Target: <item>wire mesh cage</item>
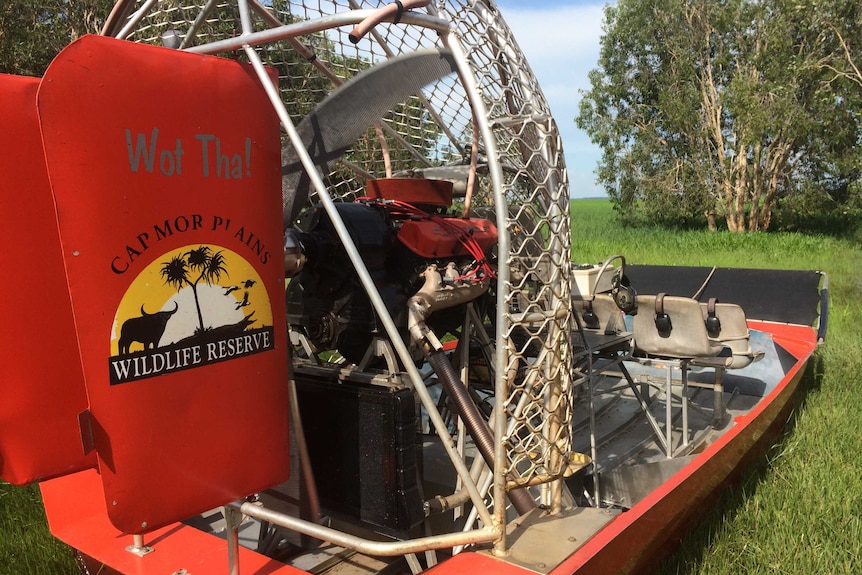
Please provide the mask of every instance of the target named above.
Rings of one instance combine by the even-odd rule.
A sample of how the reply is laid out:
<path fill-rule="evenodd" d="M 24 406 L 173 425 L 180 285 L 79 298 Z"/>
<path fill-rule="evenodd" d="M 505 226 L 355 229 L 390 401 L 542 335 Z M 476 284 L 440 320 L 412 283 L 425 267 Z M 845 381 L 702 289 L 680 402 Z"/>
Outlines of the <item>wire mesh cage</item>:
<path fill-rule="evenodd" d="M 559 508 L 559 491 L 552 488 L 569 469 L 571 450 L 571 415 L 574 398 L 571 354 L 569 189 L 559 133 L 536 78 L 498 8 L 492 0 L 444 0 L 386 18 L 361 39 L 351 38 L 355 25 L 384 4 L 358 0 L 312 1 L 139 0 L 118 2 L 103 33 L 134 41 L 248 61 L 250 47 L 265 66 L 277 70 L 279 98 L 292 124 L 299 124 L 340 86 L 392 59 L 429 49 L 453 51 L 456 71 L 429 82 L 375 119 L 337 157 L 318 166 L 328 199 L 340 204 L 365 196 L 368 179 L 391 177 L 430 178 L 470 175 L 462 191 L 457 188 L 452 213 L 483 215 L 497 224 L 495 303 L 477 320 L 474 329 L 487 329 L 492 348 L 493 404 L 498 423 L 490 425 L 507 461 L 494 471 L 507 490 L 529 487 L 532 498 Z M 308 196 L 298 195 L 296 213 L 323 200 L 320 189 L 310 184 Z M 283 132 L 284 158 L 290 157 L 293 144 L 287 131 Z M 292 209 L 286 225 L 297 219 Z"/>

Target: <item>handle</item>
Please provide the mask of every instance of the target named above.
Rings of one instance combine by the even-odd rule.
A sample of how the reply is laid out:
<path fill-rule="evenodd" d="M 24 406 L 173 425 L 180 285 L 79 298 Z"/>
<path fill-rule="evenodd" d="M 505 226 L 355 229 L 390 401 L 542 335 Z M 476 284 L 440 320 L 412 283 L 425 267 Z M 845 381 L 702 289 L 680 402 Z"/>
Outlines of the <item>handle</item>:
<path fill-rule="evenodd" d="M 405 11 L 426 6 L 431 3 L 431 0 L 396 0 L 392 3 L 380 8 L 357 25 L 348 36 L 351 43 L 355 44 L 359 42 L 371 29 L 382 21 L 392 17 L 393 23 L 397 24 Z"/>

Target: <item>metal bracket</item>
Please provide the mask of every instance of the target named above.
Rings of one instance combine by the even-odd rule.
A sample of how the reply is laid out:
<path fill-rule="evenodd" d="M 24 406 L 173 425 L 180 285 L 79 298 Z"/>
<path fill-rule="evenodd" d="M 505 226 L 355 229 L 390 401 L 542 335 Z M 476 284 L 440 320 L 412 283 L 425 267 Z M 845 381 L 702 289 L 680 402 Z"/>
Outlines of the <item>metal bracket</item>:
<path fill-rule="evenodd" d="M 143 535 L 133 535 L 133 544 L 126 547 L 125 550 L 139 557 L 143 557 L 148 554 L 154 551 L 154 548 L 145 545 Z"/>

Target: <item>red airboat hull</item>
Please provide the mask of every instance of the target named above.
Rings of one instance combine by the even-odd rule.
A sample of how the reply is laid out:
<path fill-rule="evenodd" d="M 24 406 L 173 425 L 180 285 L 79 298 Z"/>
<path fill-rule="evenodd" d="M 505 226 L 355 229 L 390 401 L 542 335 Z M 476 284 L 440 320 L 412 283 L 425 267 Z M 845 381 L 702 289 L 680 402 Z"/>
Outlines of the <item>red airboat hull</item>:
<path fill-rule="evenodd" d="M 816 346 L 816 333 L 808 327 L 750 321 L 750 326 L 754 329 L 773 333 L 774 341 L 796 357 L 797 362 L 770 394 L 747 416 L 735 418 L 736 425 L 664 484 L 635 506 L 618 517 L 553 570 L 550 574 L 618 575 L 647 573 L 677 546 L 687 529 L 696 522 L 720 491 L 735 479 L 744 468 L 762 454 L 765 449 L 775 441 L 788 419 L 806 366 Z M 510 572 L 511 566 L 500 561 L 492 564 L 487 557 L 466 552 L 434 569 L 433 574 L 491 572 L 504 574 Z"/>
<path fill-rule="evenodd" d="M 794 405 L 797 391 L 806 366 L 816 346 L 816 335 L 810 327 L 750 321 L 751 328 L 771 333 L 775 341 L 798 360 L 784 378 L 752 412 L 735 420 L 735 426 L 660 487 L 631 509 L 621 514 L 549 573 L 556 575 L 568 574 L 611 575 L 647 572 L 676 546 L 687 529 L 698 520 L 718 492 L 732 481 L 775 440 L 783 428 Z M 133 539 L 118 532 L 107 519 L 99 480 L 94 470 L 42 483 L 42 490 L 52 532 L 60 539 L 120 573 L 140 575 L 173 573 L 182 568 L 195 575 L 227 573 L 227 547 L 224 540 L 181 524 L 174 524 L 147 535 L 145 543 L 156 550 L 141 559 L 124 549 Z M 532 572 L 482 553 L 465 552 L 429 570 L 436 575 L 487 573 L 506 575 Z M 270 574 L 303 573 L 298 570 L 242 548 L 240 562 L 243 573 Z"/>

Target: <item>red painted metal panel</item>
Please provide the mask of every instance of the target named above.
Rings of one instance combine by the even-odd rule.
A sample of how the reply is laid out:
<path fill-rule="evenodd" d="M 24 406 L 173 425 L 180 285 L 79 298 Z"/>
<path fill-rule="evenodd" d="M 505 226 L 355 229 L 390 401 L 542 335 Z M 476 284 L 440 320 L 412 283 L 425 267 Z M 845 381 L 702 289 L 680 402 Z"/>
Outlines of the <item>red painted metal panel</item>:
<path fill-rule="evenodd" d="M 388 200 L 397 200 L 412 204 L 420 204 L 442 206 L 451 206 L 453 197 L 453 185 L 450 181 L 413 178 L 388 178 L 367 180 L 367 197 Z"/>
<path fill-rule="evenodd" d="M 798 358 L 806 358 L 810 355 L 817 344 L 817 333 L 810 327 L 791 324 L 783 324 L 771 322 L 749 320 L 749 328 L 769 332 L 773 334 L 773 340 L 794 356 Z"/>
<path fill-rule="evenodd" d="M 284 481 L 288 473 L 287 410 L 287 348 L 284 304 L 279 126 L 275 114 L 251 69 L 228 59 L 191 54 L 91 35 L 68 46 L 48 68 L 37 97 L 48 170 L 56 202 L 62 246 L 90 406 L 92 428 L 109 516 L 115 526 L 126 533 L 143 533 Z"/>
<path fill-rule="evenodd" d="M 0 268 L 7 292 L 0 304 L 0 314 L 4 319 L 4 329 L 0 331 L 0 347 L 3 351 L 0 373 L 0 476 L 15 485 L 95 466 L 95 455 L 84 455 L 76 416 L 88 407 L 70 302 L 64 278 L 64 270 L 56 219 L 44 158 L 36 108 L 37 78 L 0 75 L 0 134 L 0 212 L 5 217 L 0 232 Z"/>
<path fill-rule="evenodd" d="M 67 544 L 81 551 L 112 570 L 103 569 L 98 573 L 115 572 L 130 575 L 166 575 L 183 572 L 192 575 L 224 575 L 229 572 L 226 540 L 205 533 L 187 525 L 177 523 L 166 526 L 145 535 L 144 545 L 154 550 L 141 558 L 125 549 L 133 543 L 133 537 L 120 532 L 108 522 L 100 478 L 95 471 L 90 470 L 41 483 L 41 489 L 52 533 Z M 241 573 L 260 575 L 299 575 L 303 572 L 241 547 L 239 558 Z"/>

